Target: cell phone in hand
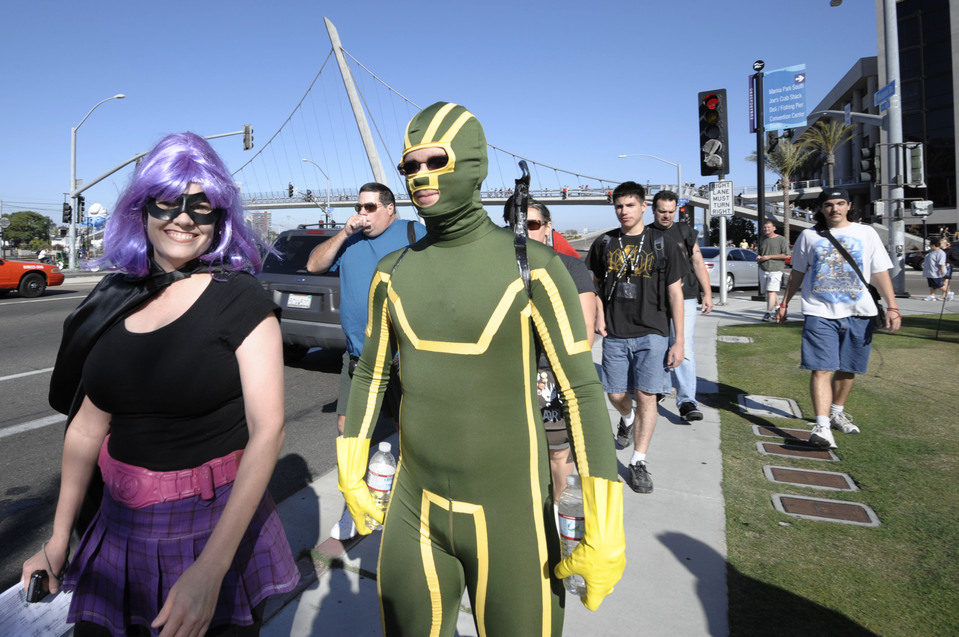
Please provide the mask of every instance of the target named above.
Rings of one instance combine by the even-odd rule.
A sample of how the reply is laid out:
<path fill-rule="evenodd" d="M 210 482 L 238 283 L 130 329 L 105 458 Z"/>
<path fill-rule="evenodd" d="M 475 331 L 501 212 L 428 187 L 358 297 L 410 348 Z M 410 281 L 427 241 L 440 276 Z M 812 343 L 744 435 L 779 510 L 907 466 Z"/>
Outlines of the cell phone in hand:
<path fill-rule="evenodd" d="M 46 571 L 42 570 L 37 570 L 32 573 L 29 583 L 26 598 L 27 603 L 35 603 L 40 601 L 49 594 L 48 581 L 48 575 Z"/>

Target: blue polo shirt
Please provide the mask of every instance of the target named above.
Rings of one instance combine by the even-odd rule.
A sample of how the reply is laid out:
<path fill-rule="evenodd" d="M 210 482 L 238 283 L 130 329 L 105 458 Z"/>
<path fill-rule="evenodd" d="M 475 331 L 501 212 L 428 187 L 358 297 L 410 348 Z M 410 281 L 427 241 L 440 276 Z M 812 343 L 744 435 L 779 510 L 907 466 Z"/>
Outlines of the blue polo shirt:
<path fill-rule="evenodd" d="M 408 221 L 397 218 L 385 231 L 376 237 L 370 238 L 362 232 L 355 233 L 345 241 L 329 271 L 339 271 L 341 306 L 340 310 L 341 322 L 347 341 L 347 350 L 353 357 L 361 354 L 365 338 L 365 329 L 368 317 L 368 297 L 370 285 L 378 262 L 385 256 L 408 245 Z M 416 240 L 426 235 L 426 229 L 422 224 L 413 222 Z"/>

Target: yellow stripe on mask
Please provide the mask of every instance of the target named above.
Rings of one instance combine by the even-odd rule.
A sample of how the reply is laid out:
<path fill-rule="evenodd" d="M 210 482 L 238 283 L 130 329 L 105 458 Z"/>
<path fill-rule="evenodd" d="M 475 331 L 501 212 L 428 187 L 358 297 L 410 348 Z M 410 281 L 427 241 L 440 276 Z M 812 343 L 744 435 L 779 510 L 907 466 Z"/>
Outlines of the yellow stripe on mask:
<path fill-rule="evenodd" d="M 448 113 L 458 105 L 450 103 L 447 103 L 437 111 L 426 130 L 420 143 L 421 145 L 433 142 L 440 125 Z"/>

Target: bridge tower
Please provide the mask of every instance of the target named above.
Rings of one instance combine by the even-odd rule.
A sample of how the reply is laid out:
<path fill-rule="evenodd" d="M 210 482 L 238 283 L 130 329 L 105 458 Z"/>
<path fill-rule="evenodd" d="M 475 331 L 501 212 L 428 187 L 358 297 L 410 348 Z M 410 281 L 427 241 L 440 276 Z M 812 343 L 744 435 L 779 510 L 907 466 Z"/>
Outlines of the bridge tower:
<path fill-rule="evenodd" d="M 324 18 L 332 46 L 341 74 L 348 97 L 354 114 L 361 138 L 369 160 L 375 181 L 387 185 L 387 178 L 381 163 L 355 84 L 354 79 L 345 59 L 338 33 L 334 25 L 328 18 Z"/>

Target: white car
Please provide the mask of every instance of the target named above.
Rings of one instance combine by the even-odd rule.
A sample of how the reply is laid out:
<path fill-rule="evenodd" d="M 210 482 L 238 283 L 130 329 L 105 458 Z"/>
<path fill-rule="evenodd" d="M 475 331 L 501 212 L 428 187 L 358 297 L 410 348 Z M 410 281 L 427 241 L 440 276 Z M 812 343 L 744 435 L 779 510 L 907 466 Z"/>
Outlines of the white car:
<path fill-rule="evenodd" d="M 757 287 L 758 283 L 758 265 L 756 252 L 747 249 L 727 247 L 726 252 L 727 257 L 726 290 L 731 291 L 735 288 Z M 720 258 L 719 247 L 708 247 L 701 247 L 702 254 L 710 280 L 711 287 L 718 289 L 720 284 Z"/>

